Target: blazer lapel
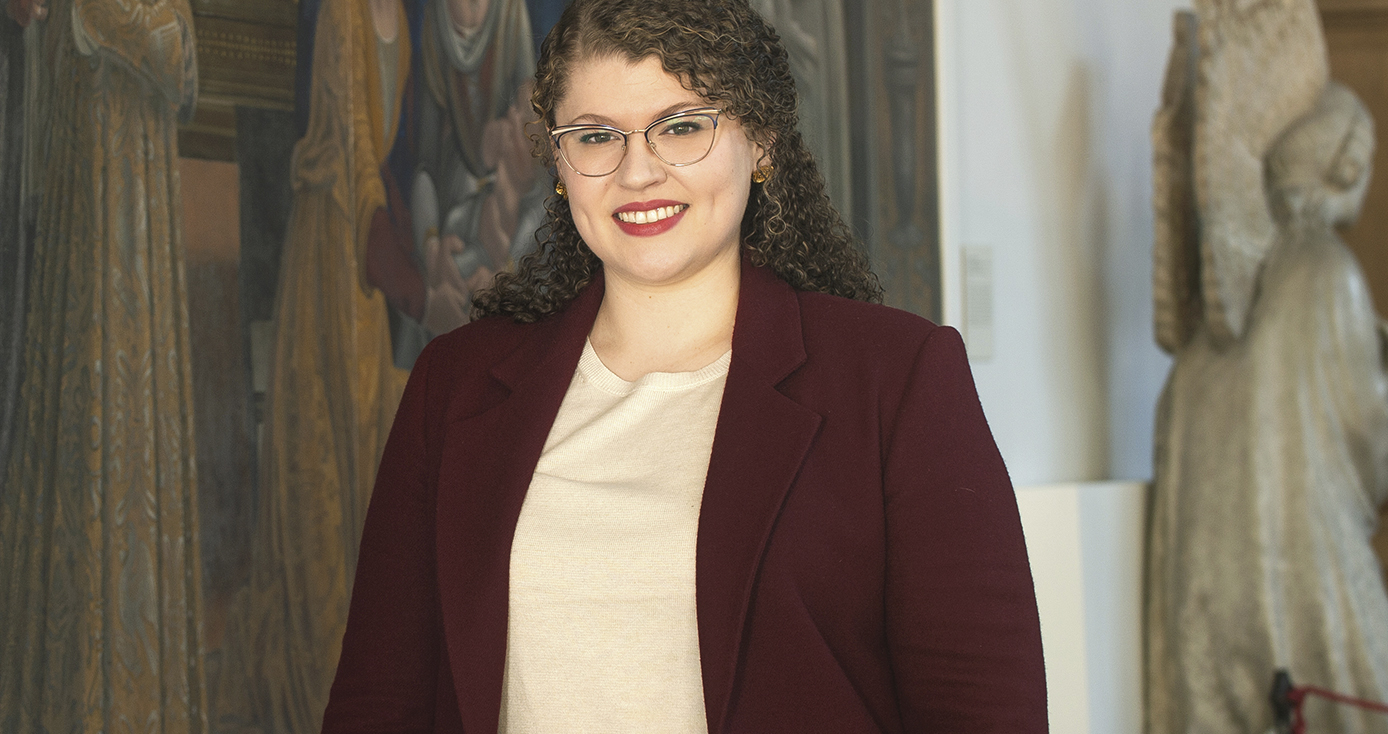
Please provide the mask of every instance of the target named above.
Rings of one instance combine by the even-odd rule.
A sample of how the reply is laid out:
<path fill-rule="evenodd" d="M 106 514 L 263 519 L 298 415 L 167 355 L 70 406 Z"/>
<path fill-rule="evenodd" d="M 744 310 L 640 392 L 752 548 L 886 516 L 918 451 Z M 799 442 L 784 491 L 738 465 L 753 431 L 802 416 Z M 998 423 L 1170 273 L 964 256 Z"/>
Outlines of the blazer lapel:
<path fill-rule="evenodd" d="M 436 542 L 439 590 L 446 646 L 465 731 L 496 731 L 499 717 L 506 652 L 510 550 L 520 510 L 547 437 L 568 388 L 604 292 L 601 272 L 560 317 L 536 325 L 516 350 L 492 370 L 492 377 L 511 392 L 508 397 L 480 414 L 461 417 L 445 428 L 438 486 Z"/>
<path fill-rule="evenodd" d="M 732 358 L 717 426 L 699 520 L 696 563 L 697 611 L 706 713 L 710 732 L 722 731 L 732 699 L 748 606 L 766 545 L 789 489 L 817 433 L 822 417 L 779 393 L 776 386 L 806 360 L 797 298 L 793 290 L 768 270 L 750 267 L 744 260 L 739 303 L 734 332 Z"/>

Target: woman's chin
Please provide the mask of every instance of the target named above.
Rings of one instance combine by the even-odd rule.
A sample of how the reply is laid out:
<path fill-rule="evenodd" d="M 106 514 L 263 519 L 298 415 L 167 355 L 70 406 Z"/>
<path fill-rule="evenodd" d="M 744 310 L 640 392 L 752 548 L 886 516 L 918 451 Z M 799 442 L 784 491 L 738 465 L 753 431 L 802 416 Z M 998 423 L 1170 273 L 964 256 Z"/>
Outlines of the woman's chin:
<path fill-rule="evenodd" d="M 654 254 L 650 257 L 616 263 L 603 263 L 609 282 L 615 278 L 629 284 L 646 288 L 658 288 L 675 287 L 683 284 L 702 281 L 709 277 L 715 278 L 729 276 L 736 277 L 738 259 L 734 258 L 728 260 L 733 266 L 727 267 L 722 258 L 700 259 L 676 258 Z"/>

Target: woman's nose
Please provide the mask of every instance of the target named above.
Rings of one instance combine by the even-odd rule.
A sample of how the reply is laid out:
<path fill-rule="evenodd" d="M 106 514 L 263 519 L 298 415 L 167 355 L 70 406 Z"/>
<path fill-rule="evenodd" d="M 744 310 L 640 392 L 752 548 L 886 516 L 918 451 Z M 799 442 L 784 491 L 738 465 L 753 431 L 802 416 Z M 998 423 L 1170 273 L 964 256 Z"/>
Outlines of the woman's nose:
<path fill-rule="evenodd" d="M 621 184 L 627 188 L 636 189 L 644 188 L 663 179 L 666 174 L 666 164 L 656 155 L 654 150 L 644 136 L 634 136 L 628 140 L 626 153 L 616 173 Z"/>

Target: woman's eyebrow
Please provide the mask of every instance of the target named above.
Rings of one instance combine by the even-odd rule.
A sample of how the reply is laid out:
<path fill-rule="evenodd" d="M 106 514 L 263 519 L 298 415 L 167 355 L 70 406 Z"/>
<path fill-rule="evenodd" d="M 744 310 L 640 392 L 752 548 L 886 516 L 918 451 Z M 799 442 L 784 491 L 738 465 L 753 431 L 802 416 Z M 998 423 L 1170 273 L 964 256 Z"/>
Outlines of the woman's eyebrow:
<path fill-rule="evenodd" d="M 616 121 L 603 115 L 595 113 L 586 113 L 575 117 L 572 121 L 560 126 L 565 126 L 581 124 L 597 124 L 623 129 Z M 670 105 L 658 112 L 650 118 L 652 122 L 683 110 L 696 109 L 709 106 L 703 101 L 681 101 Z"/>
<path fill-rule="evenodd" d="M 571 121 L 559 126 L 564 127 L 573 125 L 592 124 L 606 125 L 612 127 L 618 127 L 613 120 L 602 115 L 589 113 L 577 116 Z"/>
<path fill-rule="evenodd" d="M 685 110 L 696 109 L 709 106 L 704 101 L 684 101 L 670 105 L 655 115 L 651 120 L 654 121 Z"/>

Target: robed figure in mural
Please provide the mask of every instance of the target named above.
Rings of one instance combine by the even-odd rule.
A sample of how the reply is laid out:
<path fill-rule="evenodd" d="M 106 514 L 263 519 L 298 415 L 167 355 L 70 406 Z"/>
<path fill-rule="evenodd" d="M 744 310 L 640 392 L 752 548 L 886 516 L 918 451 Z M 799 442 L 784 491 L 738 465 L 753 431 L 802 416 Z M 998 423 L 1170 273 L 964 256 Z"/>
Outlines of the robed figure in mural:
<path fill-rule="evenodd" d="M 191 111 L 197 87 L 191 16 L 187 0 L 147 0 L 136 4 L 89 0 L 53 0 L 30 38 L 38 47 L 34 82 L 44 125 L 27 133 L 38 161 L 31 184 L 39 199 L 28 304 L 26 365 L 6 489 L 0 504 L 0 730 L 8 732 L 146 731 L 199 732 L 207 730 L 202 655 L 191 374 L 180 212 L 176 127 L 180 110 Z M 42 2 L 18 2 L 31 11 Z"/>
<path fill-rule="evenodd" d="M 288 734 L 317 732 L 336 664 L 356 561 L 358 540 L 378 461 L 408 373 L 394 367 L 386 297 L 369 279 L 364 265 L 371 225 L 388 203 L 381 168 L 396 137 L 401 102 L 409 72 L 410 42 L 406 18 L 400 0 L 335 1 L 322 3 L 316 25 L 308 131 L 295 147 L 292 168 L 294 199 L 283 250 L 274 316 L 274 335 L 261 456 L 262 480 L 249 583 L 230 605 L 214 708 L 215 722 L 220 730 Z"/>
<path fill-rule="evenodd" d="M 362 522 L 378 462 L 408 369 L 429 338 L 467 322 L 472 292 L 488 286 L 494 273 L 509 266 L 532 238 L 543 198 L 524 126 L 530 119 L 528 93 L 534 62 L 531 29 L 523 0 L 440 0 L 422 5 L 421 68 L 411 69 L 409 19 L 399 0 L 373 0 L 369 3 L 322 3 L 316 20 L 308 131 L 295 150 L 292 174 L 295 198 L 282 256 L 261 462 L 263 478 L 250 581 L 230 607 L 214 706 L 219 731 L 317 732 L 339 653 Z"/>
<path fill-rule="evenodd" d="M 1182 15 L 1163 108 L 1157 119 L 1157 328 L 1159 343 L 1176 357 L 1158 411 L 1148 576 L 1146 729 L 1149 734 L 1272 731 L 1270 695 L 1275 670 L 1286 669 L 1294 681 L 1372 700 L 1388 700 L 1388 599 L 1370 542 L 1380 506 L 1388 497 L 1388 385 L 1374 309 L 1360 267 L 1334 230 L 1356 219 L 1369 181 L 1374 144 L 1373 119 L 1352 92 L 1329 81 L 1319 25 L 1310 1 L 1238 8 L 1236 2 L 1201 0 L 1198 16 Z M 1388 733 L 1388 717 L 1312 700 L 1305 711 L 1313 732 Z"/>
<path fill-rule="evenodd" d="M 525 127 L 533 118 L 529 97 L 535 62 L 531 23 L 524 0 L 431 0 L 424 8 L 418 107 L 417 168 L 410 192 L 411 233 L 417 258 L 427 264 L 430 297 L 422 319 L 404 310 L 396 332 L 396 364 L 408 368 L 429 339 L 467 321 L 471 294 L 490 285 L 493 274 L 508 268 L 533 247 L 546 193 Z M 447 308 L 448 301 L 462 302 L 461 309 Z"/>

